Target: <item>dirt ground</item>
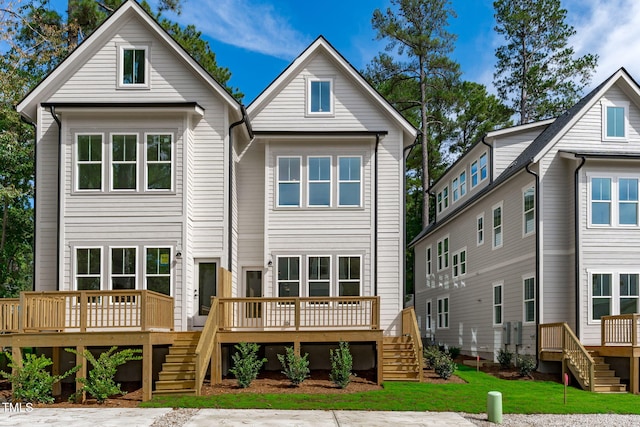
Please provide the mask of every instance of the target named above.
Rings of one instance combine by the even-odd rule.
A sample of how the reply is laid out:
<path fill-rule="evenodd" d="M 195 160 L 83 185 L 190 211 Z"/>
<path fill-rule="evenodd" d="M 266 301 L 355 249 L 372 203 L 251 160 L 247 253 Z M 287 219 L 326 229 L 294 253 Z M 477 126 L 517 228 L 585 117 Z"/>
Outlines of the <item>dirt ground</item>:
<path fill-rule="evenodd" d="M 311 376 L 297 387 L 293 387 L 285 376 L 279 372 L 264 372 L 246 389 L 238 388 L 236 379 L 224 378 L 221 384 L 213 385 L 206 382 L 203 387 L 203 395 L 214 395 L 232 393 L 277 393 L 288 394 L 292 393 L 311 394 L 339 394 L 372 391 L 382 389 L 375 381 L 375 370 L 356 372 L 346 389 L 340 389 L 329 380 L 329 371 L 312 371 Z M 115 396 L 107 400 L 104 404 L 100 405 L 93 399 L 88 398 L 84 403 L 73 403 L 68 401 L 68 397 L 73 391 L 73 384 L 63 384 L 62 395 L 57 397 L 54 404 L 37 404 L 36 407 L 84 407 L 91 406 L 114 407 L 136 407 L 142 402 L 142 392 L 139 381 L 131 383 L 122 383 L 121 388 L 127 393 L 122 396 Z M 503 369 L 496 365 L 482 366 L 480 370 L 502 379 L 532 381 L 560 381 L 557 375 L 534 373 L 529 377 L 522 378 L 515 369 Z M 457 383 L 466 383 L 455 374 L 447 380 L 440 379 L 434 371 L 424 369 L 423 374 L 423 382 L 436 384 Z M 11 397 L 11 385 L 6 381 L 0 381 L 0 401 L 8 401 Z M 462 359 L 455 361 L 462 363 Z"/>

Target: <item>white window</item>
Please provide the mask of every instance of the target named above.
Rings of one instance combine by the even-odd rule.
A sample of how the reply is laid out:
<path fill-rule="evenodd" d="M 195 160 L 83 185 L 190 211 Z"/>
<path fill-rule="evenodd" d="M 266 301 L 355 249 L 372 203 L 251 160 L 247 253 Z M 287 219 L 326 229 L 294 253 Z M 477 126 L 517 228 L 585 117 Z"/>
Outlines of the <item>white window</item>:
<path fill-rule="evenodd" d="M 278 297 L 300 297 L 300 256 L 290 256 L 288 257 L 277 257 L 277 271 L 278 293 Z"/>
<path fill-rule="evenodd" d="M 111 134 L 111 190 L 136 190 L 137 186 L 137 151 L 138 147 L 137 134 Z"/>
<path fill-rule="evenodd" d="M 361 206 L 361 173 L 362 157 L 338 157 L 338 202 L 339 206 Z"/>
<path fill-rule="evenodd" d="M 483 245 L 484 241 L 484 213 L 481 214 L 476 217 L 476 222 L 477 246 Z"/>
<path fill-rule="evenodd" d="M 449 237 L 447 236 L 437 242 L 438 270 L 439 271 L 449 268 Z"/>
<path fill-rule="evenodd" d="M 529 187 L 523 191 L 523 235 L 526 236 L 531 234 L 535 232 L 535 193 L 533 187 Z"/>
<path fill-rule="evenodd" d="M 535 322 L 536 315 L 535 310 L 535 277 L 525 277 L 523 280 L 523 285 L 524 317 L 524 322 L 529 323 Z"/>
<path fill-rule="evenodd" d="M 171 134 L 146 134 L 146 186 L 147 190 L 172 190 L 173 174 L 173 145 L 172 141 L 173 137 Z"/>
<path fill-rule="evenodd" d="M 432 300 L 430 299 L 426 301 L 426 306 L 425 327 L 426 335 L 427 337 L 431 336 L 431 333 L 433 329 L 432 316 Z"/>
<path fill-rule="evenodd" d="M 640 294 L 639 283 L 640 281 L 638 272 L 623 272 L 590 272 L 591 288 L 590 296 L 591 302 L 590 306 L 591 314 L 590 319 L 595 322 L 599 322 L 602 316 L 624 314 L 631 314 L 640 312 L 639 302 Z"/>
<path fill-rule="evenodd" d="M 443 190 L 439 192 L 437 197 L 438 201 L 438 213 L 442 212 L 443 210 L 448 208 L 449 202 L 449 190 L 448 186 L 443 189 Z"/>
<path fill-rule="evenodd" d="M 437 327 L 440 329 L 445 329 L 449 328 L 449 297 L 437 298 Z"/>
<path fill-rule="evenodd" d="M 494 284 L 493 289 L 493 325 L 501 325 L 503 320 L 503 288 L 502 283 Z"/>
<path fill-rule="evenodd" d="M 425 273 L 426 273 L 426 283 L 427 287 L 430 287 L 431 283 L 432 265 L 432 250 L 431 246 L 430 246 L 426 248 Z"/>
<path fill-rule="evenodd" d="M 149 70 L 148 57 L 148 46 L 120 46 L 120 61 L 118 86 L 121 88 L 147 88 L 149 79 L 148 74 Z"/>
<path fill-rule="evenodd" d="M 627 141 L 627 130 L 629 102 L 618 102 L 604 101 L 602 104 L 602 110 L 603 114 L 602 119 L 602 136 L 604 141 Z"/>
<path fill-rule="evenodd" d="M 487 157 L 488 159 L 487 153 L 485 153 L 480 156 L 479 160 L 480 174 L 480 181 L 484 181 L 487 177 L 488 176 L 487 169 Z"/>
<path fill-rule="evenodd" d="M 633 314 L 639 312 L 638 302 L 639 300 L 639 274 L 620 273 L 619 278 L 619 314 Z"/>
<path fill-rule="evenodd" d="M 127 247 L 125 248 L 111 248 L 111 290 L 131 290 L 136 289 L 136 247 Z"/>
<path fill-rule="evenodd" d="M 308 256 L 308 297 L 330 297 L 331 260 L 330 256 Z"/>
<path fill-rule="evenodd" d="M 102 190 L 102 182 L 103 172 L 102 165 L 103 153 L 102 134 L 76 134 L 76 186 L 77 190 Z"/>
<path fill-rule="evenodd" d="M 171 295 L 171 248 L 165 247 L 146 247 L 145 270 L 145 289 L 168 295 Z"/>
<path fill-rule="evenodd" d="M 591 226 L 608 226 L 631 227 L 639 225 L 639 201 L 638 196 L 639 178 L 635 176 L 614 176 L 610 177 L 592 176 L 589 181 L 590 185 L 590 213 L 589 217 Z"/>
<path fill-rule="evenodd" d="M 502 202 L 501 204 L 494 206 L 492 210 L 492 227 L 493 233 L 492 246 L 494 249 L 502 247 L 503 243 L 503 230 L 502 223 L 503 219 L 502 208 Z"/>
<path fill-rule="evenodd" d="M 453 254 L 452 258 L 452 262 L 453 276 L 455 278 L 466 275 L 466 262 L 467 264 L 466 255 L 466 248 Z"/>
<path fill-rule="evenodd" d="M 592 320 L 600 320 L 602 316 L 612 315 L 612 274 L 604 274 L 596 273 L 591 275 L 592 287 Z"/>
<path fill-rule="evenodd" d="M 300 183 L 301 157 L 278 157 L 278 206 L 282 206 L 286 207 L 293 206 L 300 206 L 300 194 L 301 188 Z"/>
<path fill-rule="evenodd" d="M 328 115 L 333 114 L 333 79 L 308 79 L 308 109 L 307 113 L 311 115 Z"/>
<path fill-rule="evenodd" d="M 466 193 L 466 171 L 464 171 L 459 175 L 460 189 L 460 197 L 463 197 Z"/>
<path fill-rule="evenodd" d="M 479 183 L 479 177 L 478 173 L 479 171 L 478 166 L 478 162 L 476 159 L 471 165 L 470 169 L 471 171 L 471 186 L 472 188 L 476 187 Z"/>
<path fill-rule="evenodd" d="M 460 198 L 459 187 L 459 180 L 458 178 L 454 178 L 452 182 L 452 188 L 453 202 L 455 202 Z"/>
<path fill-rule="evenodd" d="M 309 157 L 307 166 L 308 172 L 308 206 L 331 206 L 331 157 Z"/>
<path fill-rule="evenodd" d="M 488 166 L 487 161 L 488 157 L 486 151 L 476 160 L 472 162 L 471 167 L 471 186 L 472 188 L 476 187 L 479 183 L 487 178 L 488 174 Z"/>
<path fill-rule="evenodd" d="M 360 296 L 361 284 L 361 256 L 340 256 L 338 259 L 338 295 L 342 297 L 349 297 Z"/>
<path fill-rule="evenodd" d="M 77 290 L 101 290 L 101 248 L 76 248 L 75 252 L 76 256 L 76 271 L 75 278 Z"/>

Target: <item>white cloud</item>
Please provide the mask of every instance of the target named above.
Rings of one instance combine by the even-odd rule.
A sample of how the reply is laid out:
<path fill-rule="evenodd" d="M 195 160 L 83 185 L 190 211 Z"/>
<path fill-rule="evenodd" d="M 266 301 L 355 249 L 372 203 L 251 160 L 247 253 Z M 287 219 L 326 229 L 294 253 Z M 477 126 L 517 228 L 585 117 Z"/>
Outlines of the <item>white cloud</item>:
<path fill-rule="evenodd" d="M 640 3 L 636 0 L 568 0 L 565 6 L 568 10 L 567 22 L 575 27 L 576 33 L 571 42 L 578 55 L 593 53 L 599 56 L 598 65 L 592 81 L 592 86 L 597 85 L 621 67 L 625 67 L 634 78 L 640 78 L 640 25 Z"/>
<path fill-rule="evenodd" d="M 171 15 L 171 19 L 184 24 L 192 24 L 204 34 L 218 41 L 248 50 L 283 59 L 290 60 L 297 56 L 307 45 L 311 40 L 306 36 L 295 30 L 285 17 L 279 15 L 273 5 L 258 2 L 254 0 L 193 0 L 184 4 L 180 16 Z"/>

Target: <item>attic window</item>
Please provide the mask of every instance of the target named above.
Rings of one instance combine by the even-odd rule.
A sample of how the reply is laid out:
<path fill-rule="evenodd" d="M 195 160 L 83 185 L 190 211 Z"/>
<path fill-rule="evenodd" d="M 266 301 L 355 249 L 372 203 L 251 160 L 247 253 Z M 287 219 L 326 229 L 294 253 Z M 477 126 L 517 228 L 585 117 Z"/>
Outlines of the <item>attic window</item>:
<path fill-rule="evenodd" d="M 308 82 L 307 98 L 308 110 L 308 114 L 313 115 L 329 115 L 333 114 L 333 80 L 324 78 L 320 79 L 309 79 Z"/>
<path fill-rule="evenodd" d="M 626 125 L 628 121 L 628 102 L 603 102 L 603 109 L 602 126 L 603 140 L 610 141 L 626 141 L 627 139 Z"/>
<path fill-rule="evenodd" d="M 148 48 L 145 46 L 121 46 L 120 51 L 119 77 L 118 82 L 121 88 L 148 88 Z"/>

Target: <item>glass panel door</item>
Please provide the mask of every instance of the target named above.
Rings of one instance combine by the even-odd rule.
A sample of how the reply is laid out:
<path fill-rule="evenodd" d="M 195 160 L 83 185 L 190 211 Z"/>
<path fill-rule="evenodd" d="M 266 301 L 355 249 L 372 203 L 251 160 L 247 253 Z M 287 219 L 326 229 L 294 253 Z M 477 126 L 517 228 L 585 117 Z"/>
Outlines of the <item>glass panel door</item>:
<path fill-rule="evenodd" d="M 246 297 L 262 297 L 262 270 L 245 270 L 245 281 Z M 251 302 L 246 304 L 245 313 L 247 319 L 256 319 L 262 317 L 262 304 L 259 302 Z"/>

